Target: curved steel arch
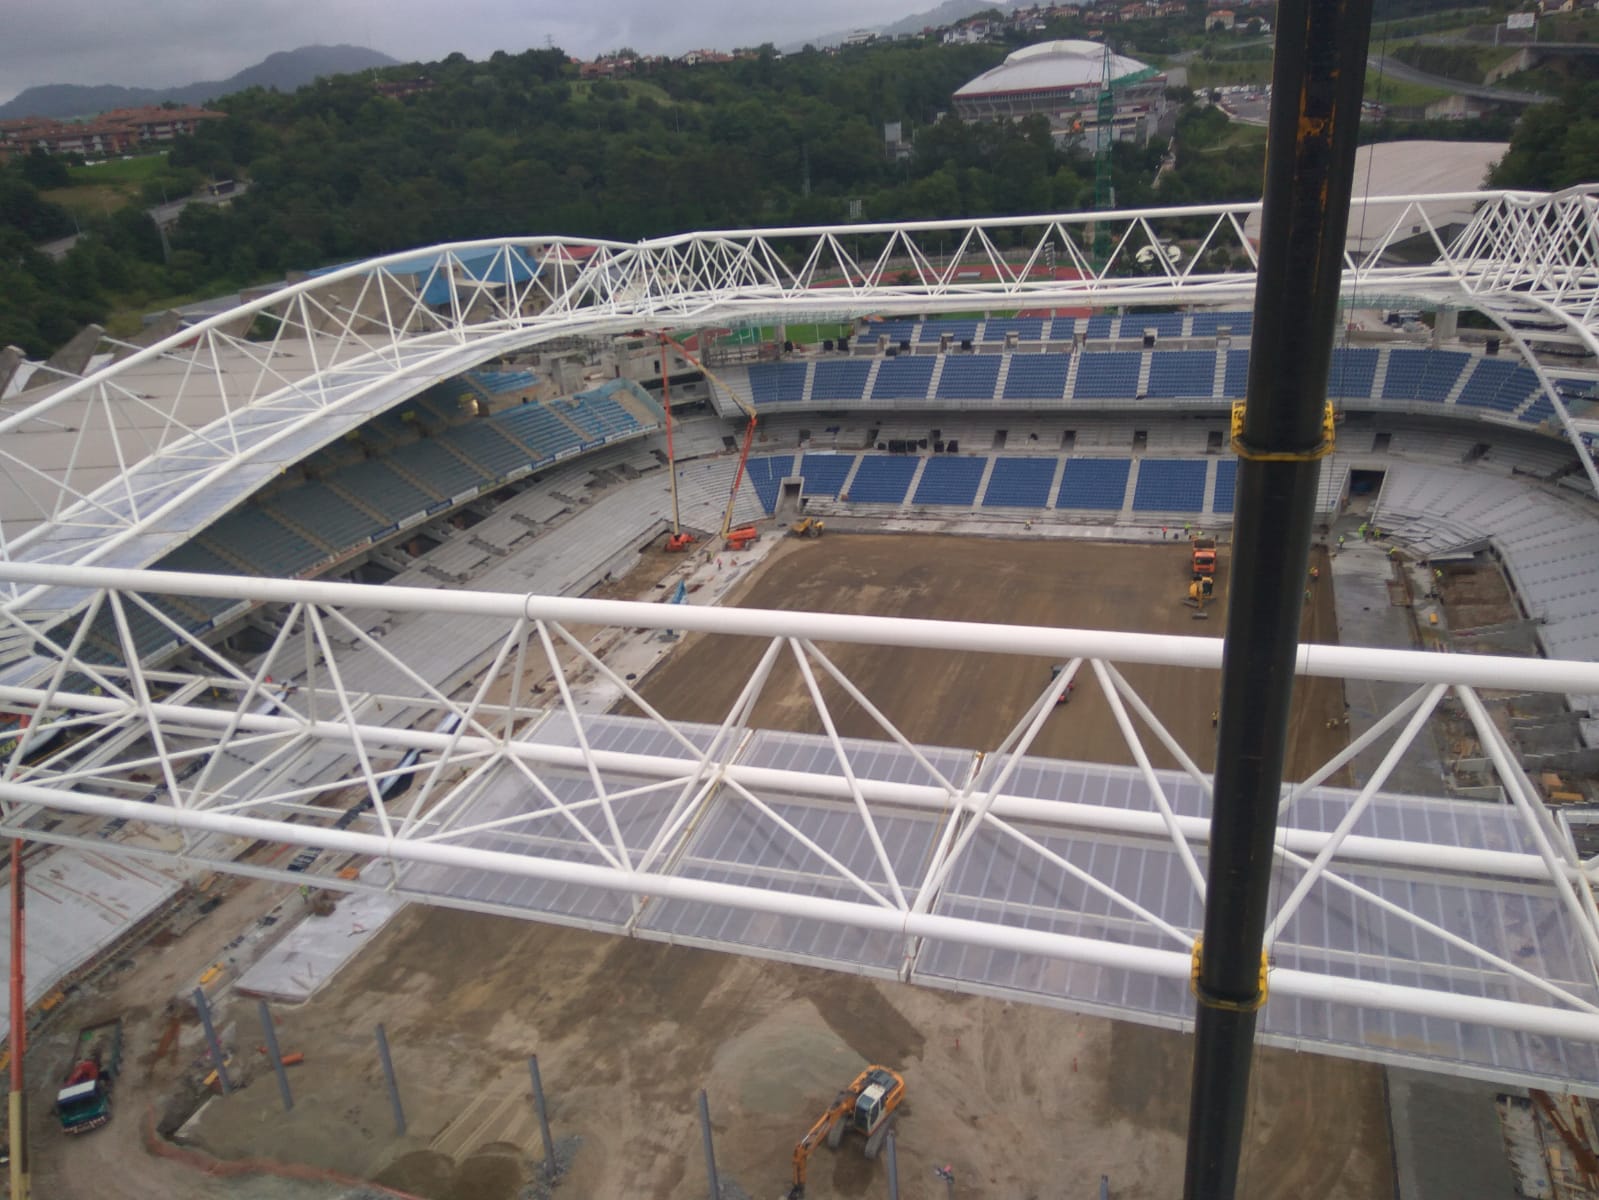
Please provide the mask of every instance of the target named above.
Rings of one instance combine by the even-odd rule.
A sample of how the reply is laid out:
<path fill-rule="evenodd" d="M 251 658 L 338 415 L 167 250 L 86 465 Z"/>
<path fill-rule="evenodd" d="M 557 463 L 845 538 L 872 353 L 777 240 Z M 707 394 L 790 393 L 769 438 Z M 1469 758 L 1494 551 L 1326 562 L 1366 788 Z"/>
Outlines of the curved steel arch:
<path fill-rule="evenodd" d="M 636 243 L 529 237 L 461 243 L 377 258 L 323 273 L 214 315 L 0 420 L 0 560 L 124 567 L 148 566 L 181 535 L 222 515 L 277 471 L 432 383 L 505 353 L 560 337 L 783 314 L 839 315 L 1037 306 L 1244 302 L 1254 296 L 1254 252 L 1245 228 L 1258 203 L 1044 216 L 694 233 Z M 1548 195 L 1505 191 L 1366 198 L 1355 205 L 1400 206 L 1368 253 L 1346 257 L 1345 291 L 1479 306 L 1515 336 L 1513 317 L 1529 308 L 1548 313 L 1599 354 L 1599 187 Z M 1430 263 L 1386 267 L 1382 254 L 1421 225 L 1438 252 Z M 77 604 L 70 595 L 10 588 L 8 605 L 50 616 Z M 1180 238 L 1199 244 L 1184 263 L 1155 255 L 1151 273 L 1137 265 L 1137 251 Z M 1447 242 L 1442 216 L 1466 202 L 1478 209 L 1464 232 Z M 1541 369 L 1538 373 L 1574 443 L 1581 434 Z M 1089 250 L 1107 225 L 1112 254 L 1096 264 Z M 1597 492 L 1599 475 L 1582 456 Z"/>

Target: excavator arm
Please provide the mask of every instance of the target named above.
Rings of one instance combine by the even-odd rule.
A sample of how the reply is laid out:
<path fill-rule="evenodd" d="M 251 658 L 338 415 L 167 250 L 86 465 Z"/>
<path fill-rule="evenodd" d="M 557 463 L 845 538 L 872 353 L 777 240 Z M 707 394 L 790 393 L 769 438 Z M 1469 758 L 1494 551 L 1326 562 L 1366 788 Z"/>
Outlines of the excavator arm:
<path fill-rule="evenodd" d="M 845 1118 L 854 1102 L 854 1094 L 846 1092 L 841 1094 L 830 1108 L 820 1116 L 803 1137 L 796 1143 L 793 1155 L 793 1182 L 788 1195 L 788 1200 L 803 1200 L 808 1160 L 812 1152 L 827 1136 L 837 1122 Z"/>

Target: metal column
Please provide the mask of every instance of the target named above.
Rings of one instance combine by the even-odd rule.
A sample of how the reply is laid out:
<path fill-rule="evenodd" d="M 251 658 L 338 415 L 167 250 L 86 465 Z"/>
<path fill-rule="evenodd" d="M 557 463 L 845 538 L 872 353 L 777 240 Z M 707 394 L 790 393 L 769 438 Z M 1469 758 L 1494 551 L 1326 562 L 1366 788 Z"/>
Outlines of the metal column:
<path fill-rule="evenodd" d="M 227 1072 L 224 1054 L 215 1030 L 208 1000 L 202 987 L 196 987 L 193 995 L 213 1064 L 218 1076 L 218 1081 L 223 1095 L 229 1095 L 233 1089 Z"/>
<path fill-rule="evenodd" d="M 708 1182 L 710 1200 L 720 1200 L 721 1193 L 715 1158 L 711 1126 L 708 1108 L 707 1093 L 702 1089 L 698 1094 L 698 1105 Z"/>
<path fill-rule="evenodd" d="M 380 1023 L 374 1028 L 381 1065 L 385 1078 L 390 1099 L 397 1133 L 404 1137 L 407 1127 L 384 1026 Z"/>
<path fill-rule="evenodd" d="M 276 1076 L 284 1111 L 290 1111 L 293 1107 L 293 1099 L 275 1032 L 275 1025 L 266 1001 L 262 998 L 258 1003 L 258 1013 L 264 1036 L 265 1044 Z"/>
<path fill-rule="evenodd" d="M 528 1061 L 536 1114 L 538 1120 L 545 1156 L 544 1172 L 547 1180 L 553 1180 L 559 1171 L 547 1114 L 547 1106 L 541 1080 L 541 1076 L 536 1055 L 531 1055 Z"/>
<path fill-rule="evenodd" d="M 1320 459 L 1331 447 L 1325 423 L 1327 377 L 1336 322 L 1372 0 L 1281 0 L 1278 11 L 1261 235 L 1246 411 L 1233 439 L 1239 462 L 1231 593 L 1226 634 L 1203 942 L 1196 950 L 1197 1017 L 1184 1195 L 1189 1200 L 1231 1200 L 1236 1190 L 1258 1007 L 1264 1002 L 1263 945 L 1281 784 Z"/>

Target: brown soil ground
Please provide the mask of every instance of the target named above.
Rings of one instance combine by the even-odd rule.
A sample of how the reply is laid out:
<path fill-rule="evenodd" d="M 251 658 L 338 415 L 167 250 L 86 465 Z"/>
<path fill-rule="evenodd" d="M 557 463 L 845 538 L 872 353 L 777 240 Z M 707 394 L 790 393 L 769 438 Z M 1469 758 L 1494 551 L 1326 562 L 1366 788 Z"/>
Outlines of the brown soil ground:
<path fill-rule="evenodd" d="M 1228 561 L 1223 554 L 1214 601 L 1202 621 L 1182 601 L 1189 580 L 1187 544 L 1138 545 L 934 536 L 830 535 L 818 541 L 789 541 L 735 599 L 740 606 L 1220 637 L 1224 631 Z M 823 645 L 824 652 L 911 741 L 984 750 L 996 746 L 1049 682 L 1051 660 L 846 645 Z M 766 646 L 757 640 L 701 635 L 691 638 L 647 678 L 640 694 L 671 718 L 712 722 L 722 721 Z M 1162 722 L 1206 770 L 1214 765 L 1212 720 L 1219 697 L 1219 672 L 1132 665 L 1120 669 Z M 1096 679 L 1084 668 L 1069 706 L 1044 728 L 1032 752 L 1050 757 L 1125 764 L 1134 762 Z M 1344 730 L 1329 727 L 1345 710 L 1339 681 L 1300 681 L 1292 717 L 1288 774 L 1300 778 L 1343 745 Z M 753 716 L 755 726 L 821 733 L 821 723 L 791 656 L 776 665 Z M 1336 642 L 1332 586 L 1324 556 L 1302 628 L 1301 641 Z M 828 679 L 821 689 L 842 735 L 884 738 L 875 720 Z M 1153 741 L 1148 748 L 1157 768 L 1179 765 Z"/>
<path fill-rule="evenodd" d="M 526 1055 L 539 1054 L 556 1138 L 582 1138 L 564 1196 L 695 1198 L 705 1193 L 693 1097 L 708 1089 L 721 1171 L 757 1198 L 785 1192 L 793 1143 L 862 1061 L 887 1062 L 905 1071 L 909 1096 L 898 1128 L 902 1194 L 910 1200 L 943 1198 L 933 1167 L 952 1166 L 959 1196 L 1094 1195 L 1102 1173 L 1120 1200 L 1180 1193 L 1191 1040 L 1175 1033 L 984 998 L 959 996 L 712 952 L 631 941 L 517 920 L 414 907 L 401 914 L 315 1001 L 277 1014 L 280 1044 L 307 1057 L 292 1073 L 297 1107 L 286 1115 L 253 1047 L 259 1039 L 253 1003 L 235 1002 L 226 1013 L 250 1064 L 246 1087 L 205 1110 L 198 1140 L 213 1153 L 315 1163 L 443 1200 L 510 1200 L 541 1152 L 528 1101 Z M 1196 621 L 1179 601 L 1187 582 L 1184 549 L 1030 541 L 835 535 L 780 547 L 739 598 L 746 605 L 1221 635 L 1226 573 L 1209 621 Z M 1379 1069 L 1317 1056 L 1265 1050 L 1258 1056 L 1241 1193 L 1259 1197 L 1389 1197 L 1391 1161 Z M 1047 659 L 983 660 L 836 645 L 827 652 L 913 739 L 950 745 L 992 747 L 1048 681 Z M 648 680 L 644 695 L 676 718 L 721 719 L 760 646 L 690 638 Z M 1126 673 L 1201 764 L 1209 767 L 1215 675 L 1128 668 Z M 1071 705 L 1051 718 L 1035 753 L 1130 762 L 1096 682 L 1084 675 Z M 1335 685 L 1313 685 L 1299 695 L 1290 773 L 1322 760 L 1344 733 L 1326 724 L 1343 710 Z M 808 1195 L 818 1198 L 884 1195 L 883 1171 L 849 1145 L 813 1158 Z M 770 680 L 756 715 L 758 725 L 819 729 L 791 665 Z M 396 1137 L 372 1042 L 375 1023 L 387 1025 L 409 1120 L 408 1135 Z M 1331 583 L 1324 579 L 1307 610 L 1306 638 L 1332 640 Z M 843 733 L 879 736 L 869 717 L 828 691 Z"/>

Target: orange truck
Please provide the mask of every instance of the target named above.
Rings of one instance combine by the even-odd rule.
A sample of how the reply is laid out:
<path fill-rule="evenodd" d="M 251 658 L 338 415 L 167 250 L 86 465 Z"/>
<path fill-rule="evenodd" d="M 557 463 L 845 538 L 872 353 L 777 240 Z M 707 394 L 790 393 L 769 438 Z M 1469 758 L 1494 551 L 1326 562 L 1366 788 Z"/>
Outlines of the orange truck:
<path fill-rule="evenodd" d="M 1217 560 L 1217 545 L 1215 537 L 1195 536 L 1192 540 L 1191 564 L 1192 578 L 1215 577 Z"/>

